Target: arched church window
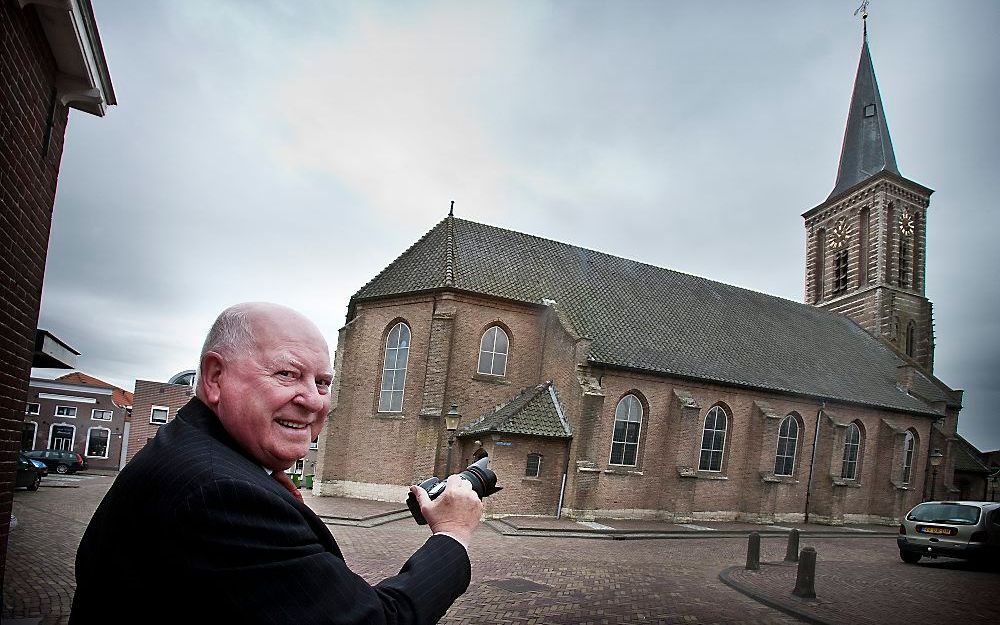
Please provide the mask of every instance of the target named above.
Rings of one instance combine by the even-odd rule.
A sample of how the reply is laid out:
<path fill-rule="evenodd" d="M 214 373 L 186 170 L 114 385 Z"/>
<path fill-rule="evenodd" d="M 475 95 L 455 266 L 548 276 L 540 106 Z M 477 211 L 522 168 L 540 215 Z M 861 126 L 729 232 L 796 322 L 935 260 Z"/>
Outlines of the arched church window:
<path fill-rule="evenodd" d="M 385 349 L 378 412 L 402 412 L 407 362 L 411 336 L 409 327 L 403 322 L 398 322 L 390 331 L 387 336 Z"/>
<path fill-rule="evenodd" d="M 834 262 L 834 267 L 835 273 L 833 289 L 836 294 L 847 290 L 848 286 L 848 250 L 844 249 L 836 255 Z"/>
<path fill-rule="evenodd" d="M 505 331 L 500 326 L 491 326 L 483 335 L 481 340 L 478 367 L 477 371 L 482 375 L 505 376 L 509 350 L 509 340 Z"/>
<path fill-rule="evenodd" d="M 859 287 L 865 285 L 869 280 L 869 258 L 870 247 L 869 236 L 870 208 L 865 208 L 861 210 L 859 218 L 859 247 L 858 270 L 858 283 Z"/>
<path fill-rule="evenodd" d="M 705 418 L 703 430 L 703 437 L 700 456 L 699 470 L 718 472 L 722 470 L 722 464 L 725 445 L 728 418 L 724 409 L 720 406 L 714 406 L 709 411 Z"/>
<path fill-rule="evenodd" d="M 774 474 L 780 476 L 789 476 L 793 475 L 799 427 L 796 418 L 792 415 L 787 415 L 779 425 L 778 440 L 774 468 Z"/>
<path fill-rule="evenodd" d="M 901 484 L 909 484 L 910 480 L 915 441 L 912 433 L 908 431 L 905 436 L 903 448 L 904 448 Z"/>
<path fill-rule="evenodd" d="M 915 324 L 913 320 L 910 320 L 907 326 L 905 340 L 905 352 L 907 356 L 913 357 L 915 349 Z"/>
<path fill-rule="evenodd" d="M 911 280 L 910 263 L 911 259 L 909 245 L 909 240 L 907 236 L 901 234 L 898 249 L 898 270 L 899 268 L 898 283 L 901 288 L 910 288 L 911 284 Z"/>
<path fill-rule="evenodd" d="M 849 480 L 857 480 L 861 440 L 861 434 L 859 426 L 855 423 L 851 423 L 848 427 L 845 437 L 842 465 L 841 478 Z"/>
<path fill-rule="evenodd" d="M 637 396 L 630 393 L 622 398 L 616 407 L 612 448 L 609 463 L 613 465 L 635 466 L 637 462 L 637 455 L 640 432 L 643 414 L 642 405 Z"/>
<path fill-rule="evenodd" d="M 525 477 L 536 478 L 540 476 L 540 472 L 542 457 L 542 455 L 538 453 L 530 453 L 527 457 L 525 473 Z"/>
<path fill-rule="evenodd" d="M 817 231 L 816 238 L 815 258 L 814 271 L 814 283 L 815 287 L 814 298 L 814 304 L 819 302 L 823 299 L 825 284 L 824 286 L 825 264 L 826 231 L 823 227 Z"/>

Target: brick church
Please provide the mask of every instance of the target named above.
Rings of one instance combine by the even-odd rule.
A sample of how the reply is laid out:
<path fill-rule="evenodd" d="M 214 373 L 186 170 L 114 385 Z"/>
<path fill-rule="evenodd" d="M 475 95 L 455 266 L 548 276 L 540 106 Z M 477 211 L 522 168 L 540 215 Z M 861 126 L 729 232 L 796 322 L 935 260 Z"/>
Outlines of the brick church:
<path fill-rule="evenodd" d="M 962 395 L 933 376 L 933 310 L 925 295 L 926 214 L 931 190 L 902 176 L 897 167 L 867 42 L 864 38 L 835 186 L 829 197 L 803 214 L 807 239 L 805 304 L 554 241 L 448 215 L 352 297 L 337 346 L 333 410 L 320 444 L 314 493 L 403 501 L 407 485 L 429 476 L 455 472 L 486 453 L 506 490 L 486 500 L 487 514 L 563 515 L 580 519 L 742 520 L 754 522 L 891 522 L 934 490 L 939 498 L 952 493 L 953 454 Z M 448 412 L 462 415 L 457 432 L 445 430 Z M 929 460 L 939 449 L 945 458 L 933 471 Z"/>

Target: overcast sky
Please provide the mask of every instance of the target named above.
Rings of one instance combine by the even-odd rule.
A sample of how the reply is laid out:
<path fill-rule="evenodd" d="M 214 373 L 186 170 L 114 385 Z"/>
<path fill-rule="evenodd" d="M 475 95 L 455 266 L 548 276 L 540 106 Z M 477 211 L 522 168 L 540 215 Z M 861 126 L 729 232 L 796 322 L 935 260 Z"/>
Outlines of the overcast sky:
<path fill-rule="evenodd" d="M 80 351 L 80 370 L 131 390 L 135 379 L 164 380 L 195 365 L 202 337 L 220 309 L 243 300 L 269 300 L 291 305 L 315 319 L 333 346 L 351 295 L 447 214 L 450 200 L 463 218 L 563 241 L 799 301 L 803 298 L 805 234 L 801 214 L 824 200 L 832 189 L 862 41 L 856 0 L 743 2 L 328 2 L 92 0 L 119 104 L 103 119 L 72 111 L 61 168 L 40 323 Z M 872 0 L 869 43 L 901 174 L 934 190 L 928 217 L 927 296 L 934 302 L 937 376 L 966 392 L 959 430 L 982 449 L 1000 449 L 1000 298 L 997 190 L 999 166 L 1000 2 Z"/>

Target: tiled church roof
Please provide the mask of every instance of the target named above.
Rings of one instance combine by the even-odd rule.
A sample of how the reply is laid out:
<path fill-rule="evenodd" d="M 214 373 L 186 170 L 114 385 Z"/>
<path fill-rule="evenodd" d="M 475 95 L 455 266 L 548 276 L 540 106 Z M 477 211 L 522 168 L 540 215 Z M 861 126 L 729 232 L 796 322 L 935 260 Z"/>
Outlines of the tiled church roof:
<path fill-rule="evenodd" d="M 836 183 L 828 199 L 840 194 L 884 170 L 900 176 L 896 161 L 866 37 L 863 42 L 862 51 L 850 106 Z"/>
<path fill-rule="evenodd" d="M 555 389 L 551 381 L 522 389 L 515 397 L 461 429 L 458 436 L 465 437 L 491 432 L 558 438 L 572 438 L 571 428 L 562 415 Z"/>
<path fill-rule="evenodd" d="M 592 339 L 590 359 L 597 363 L 927 414 L 935 413 L 928 402 L 954 402 L 944 385 L 917 372 L 913 385 L 920 388 L 920 399 L 897 387 L 897 367 L 905 363 L 898 354 L 843 315 L 769 295 L 555 241 L 448 216 L 352 297 L 350 311 L 360 301 L 444 288 L 483 294 L 536 304 L 552 299 L 581 335 Z M 452 286 L 446 287 L 447 257 L 452 256 Z"/>

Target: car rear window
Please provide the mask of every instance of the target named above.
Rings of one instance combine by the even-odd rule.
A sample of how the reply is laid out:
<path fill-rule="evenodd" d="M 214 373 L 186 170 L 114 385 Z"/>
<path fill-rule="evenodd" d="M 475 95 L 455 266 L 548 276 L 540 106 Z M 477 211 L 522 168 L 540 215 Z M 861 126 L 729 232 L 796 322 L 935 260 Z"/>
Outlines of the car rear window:
<path fill-rule="evenodd" d="M 907 518 L 912 521 L 918 522 L 939 523 L 958 525 L 974 525 L 979 521 L 980 513 L 980 507 L 954 503 L 928 503 L 919 505 L 911 511 Z"/>

